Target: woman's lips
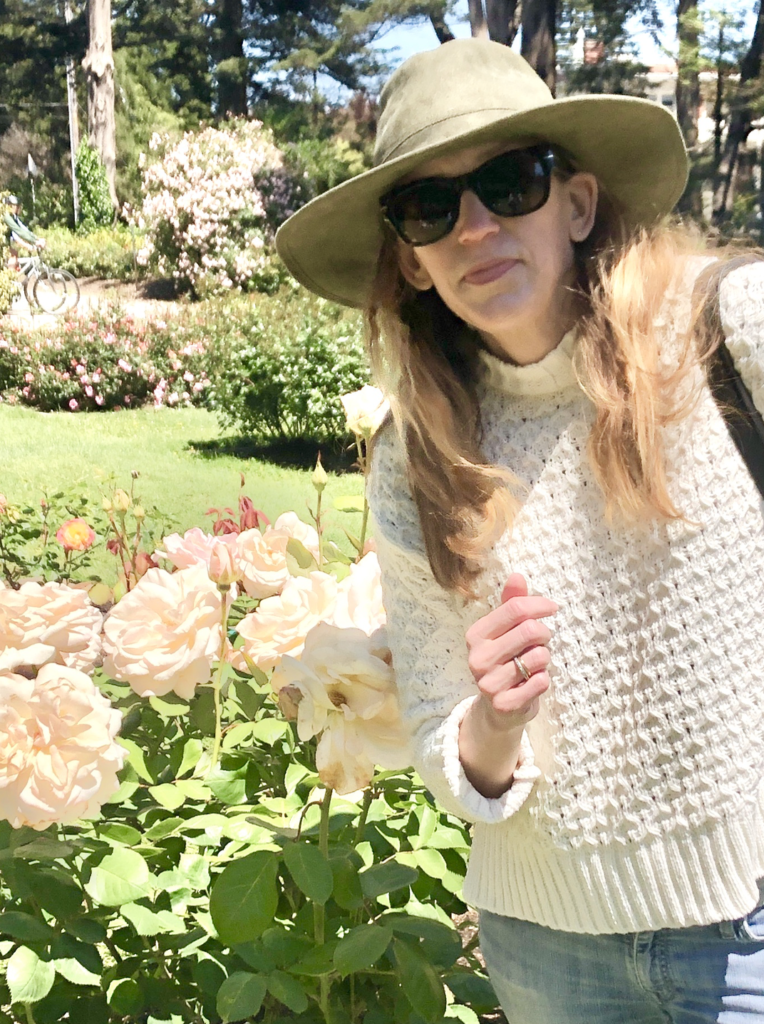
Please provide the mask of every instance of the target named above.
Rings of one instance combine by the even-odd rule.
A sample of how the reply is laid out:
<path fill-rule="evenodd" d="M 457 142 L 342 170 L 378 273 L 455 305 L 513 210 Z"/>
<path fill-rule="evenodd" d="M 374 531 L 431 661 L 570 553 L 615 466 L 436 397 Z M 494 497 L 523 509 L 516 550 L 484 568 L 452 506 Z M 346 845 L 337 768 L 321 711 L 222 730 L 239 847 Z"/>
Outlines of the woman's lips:
<path fill-rule="evenodd" d="M 488 284 L 500 278 L 509 270 L 521 261 L 515 259 L 508 258 L 504 259 L 498 259 L 482 264 L 466 273 L 463 278 L 466 283 L 476 285 Z"/>

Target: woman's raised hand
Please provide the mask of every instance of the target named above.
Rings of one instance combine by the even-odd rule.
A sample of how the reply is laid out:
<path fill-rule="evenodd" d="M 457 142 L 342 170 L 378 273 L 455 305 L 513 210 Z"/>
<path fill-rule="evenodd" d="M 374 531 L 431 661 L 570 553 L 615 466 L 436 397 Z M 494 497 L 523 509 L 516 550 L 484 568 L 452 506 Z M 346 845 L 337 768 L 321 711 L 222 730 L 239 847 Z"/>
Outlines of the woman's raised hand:
<path fill-rule="evenodd" d="M 503 590 L 501 605 L 475 622 L 465 634 L 469 652 L 469 665 L 482 697 L 483 711 L 493 727 L 509 731 L 521 728 L 539 712 L 539 699 L 551 685 L 547 669 L 550 659 L 547 646 L 552 632 L 542 620 L 557 611 L 557 605 L 546 597 L 528 596 L 527 584 L 522 574 L 514 573 L 508 579 Z"/>

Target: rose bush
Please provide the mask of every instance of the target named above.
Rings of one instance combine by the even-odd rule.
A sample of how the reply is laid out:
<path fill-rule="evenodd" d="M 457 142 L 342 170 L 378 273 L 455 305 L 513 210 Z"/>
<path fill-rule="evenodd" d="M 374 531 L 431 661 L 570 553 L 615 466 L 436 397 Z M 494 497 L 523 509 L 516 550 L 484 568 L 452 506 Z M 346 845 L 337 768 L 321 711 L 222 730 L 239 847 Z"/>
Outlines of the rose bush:
<path fill-rule="evenodd" d="M 0 677 L 0 959 L 0 1014 L 15 1024 L 67 1022 L 146 1024 L 256 1020 L 265 1024 L 422 1024 L 456 1020 L 471 1024 L 495 1008 L 495 997 L 469 939 L 456 927 L 466 909 L 460 895 L 469 838 L 465 826 L 436 808 L 419 780 L 403 768 L 408 757 L 406 732 L 399 715 L 375 557 L 357 537 L 358 561 L 323 541 L 322 476 L 317 473 L 313 525 L 319 542 L 313 554 L 297 536 L 311 537 L 291 519 L 285 555 L 290 577 L 279 595 L 261 599 L 236 591 L 229 578 L 239 572 L 238 546 L 209 536 L 187 547 L 199 560 L 174 571 L 150 567 L 108 613 L 104 629 L 107 659 L 92 679 L 54 662 L 13 674 L 24 647 L 5 647 L 9 667 Z M 301 656 L 282 654 L 272 677 L 246 657 L 248 619 L 267 620 L 269 605 L 318 580 L 332 593 L 303 639 Z M 218 519 L 234 537 L 269 528 L 243 500 L 239 521 Z M 211 582 L 217 559 L 227 579 Z M 3 635 L 18 641 L 11 624 Z M 121 716 L 119 748 L 113 740 Z"/>

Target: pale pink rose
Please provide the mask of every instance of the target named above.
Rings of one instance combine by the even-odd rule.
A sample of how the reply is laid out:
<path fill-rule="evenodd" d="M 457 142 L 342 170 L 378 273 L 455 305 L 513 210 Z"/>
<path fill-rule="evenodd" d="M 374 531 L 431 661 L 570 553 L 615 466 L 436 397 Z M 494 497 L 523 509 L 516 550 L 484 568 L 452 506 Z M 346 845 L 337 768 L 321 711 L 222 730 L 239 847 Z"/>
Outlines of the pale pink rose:
<path fill-rule="evenodd" d="M 352 627 L 361 629 L 369 635 L 386 624 L 386 614 L 383 606 L 380 568 L 376 553 L 370 551 L 358 563 L 351 566 L 349 575 L 339 583 L 336 609 L 332 621 L 334 625 L 347 628 Z"/>
<path fill-rule="evenodd" d="M 167 559 L 178 569 L 184 569 L 195 564 L 202 564 L 209 568 L 210 557 L 216 544 L 223 544 L 235 551 L 237 544 L 237 539 L 236 535 L 215 536 L 204 532 L 198 526 L 187 531 L 183 536 L 177 533 L 166 536 L 162 542 L 164 550 L 158 548 L 155 554 Z"/>
<path fill-rule="evenodd" d="M 237 631 L 244 641 L 243 651 L 262 671 L 267 672 L 275 667 L 285 653 L 296 656 L 301 653 L 306 635 L 317 623 L 333 617 L 337 593 L 337 582 L 333 576 L 322 572 L 313 572 L 307 577 L 290 577 L 281 594 L 264 599 L 255 611 L 244 617 L 237 626 Z M 245 663 L 239 652 L 234 652 L 233 664 L 245 670 Z"/>
<path fill-rule="evenodd" d="M 242 585 L 250 597 L 261 599 L 280 594 L 290 577 L 287 561 L 287 547 L 290 539 L 298 540 L 317 561 L 318 557 L 318 536 L 315 529 L 300 520 L 294 512 L 285 512 L 262 533 L 258 529 L 247 530 L 239 535 L 238 544 L 239 558 L 243 573 Z"/>
<path fill-rule="evenodd" d="M 27 582 L 17 591 L 7 588 L 0 590 L 0 653 L 17 649 L 24 657 L 15 659 L 15 665 L 37 665 L 52 662 L 91 673 L 100 659 L 103 616 L 91 603 L 86 592 L 61 583 L 51 582 L 42 585 L 35 582 Z"/>
<path fill-rule="evenodd" d="M 368 439 L 378 428 L 385 418 L 389 410 L 389 404 L 380 389 L 366 385 L 358 391 L 341 396 L 341 400 L 346 416 L 346 424 L 349 431 Z"/>
<path fill-rule="evenodd" d="M 104 671 L 115 679 L 128 682 L 139 696 L 162 696 L 172 691 L 184 699 L 191 699 L 198 685 L 208 682 L 221 646 L 221 594 L 209 578 L 204 564 L 196 564 L 172 574 L 162 569 L 149 569 L 132 591 L 125 595 L 108 615 L 104 628 Z"/>
<path fill-rule="evenodd" d="M 219 538 L 213 546 L 209 557 L 208 574 L 211 580 L 218 586 L 229 586 L 241 579 L 242 571 L 236 556 L 236 547 Z"/>
<path fill-rule="evenodd" d="M 384 628 L 369 636 L 360 629 L 344 628 L 322 623 L 308 633 L 300 659 L 284 656 L 270 682 L 276 693 L 289 686 L 291 696 L 300 695 L 297 707 L 298 735 L 304 740 L 320 734 L 316 755 L 317 768 L 322 781 L 342 794 L 352 792 L 369 784 L 376 765 L 391 769 L 405 768 L 411 761 L 410 737 L 400 716 L 391 656 Z"/>
<path fill-rule="evenodd" d="M 41 830 L 55 823 L 70 823 L 82 818 L 95 816 L 102 804 L 116 792 L 119 786 L 117 775 L 128 753 L 115 740 L 121 724 L 121 712 L 112 708 L 87 675 L 75 669 L 49 664 L 40 669 L 34 681 L 12 673 L 0 676 L 0 819 L 8 820 L 13 828 L 28 827 Z"/>

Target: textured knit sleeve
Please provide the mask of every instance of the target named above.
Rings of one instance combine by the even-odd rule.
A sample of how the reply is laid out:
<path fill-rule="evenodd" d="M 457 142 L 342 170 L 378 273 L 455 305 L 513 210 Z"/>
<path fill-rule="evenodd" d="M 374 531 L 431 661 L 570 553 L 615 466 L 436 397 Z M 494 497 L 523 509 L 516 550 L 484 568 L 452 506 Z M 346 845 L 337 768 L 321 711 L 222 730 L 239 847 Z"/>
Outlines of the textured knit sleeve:
<path fill-rule="evenodd" d="M 758 261 L 733 269 L 722 281 L 719 295 L 722 326 L 725 334 L 727 346 L 733 358 L 736 367 L 748 389 L 759 412 L 764 416 L 764 261 Z"/>
<path fill-rule="evenodd" d="M 478 694 L 469 668 L 465 635 L 466 623 L 457 598 L 436 583 L 424 551 L 424 544 L 418 514 L 406 483 L 405 460 L 393 427 L 388 425 L 376 438 L 369 487 L 369 498 L 373 514 L 390 641 L 402 715 L 411 728 L 414 766 L 436 799 L 448 811 L 470 822 L 496 823 L 508 818 L 525 802 L 540 771 L 534 766 L 531 745 L 524 734 L 519 763 L 510 788 L 497 799 L 485 798 L 468 782 L 459 758 L 458 740 L 460 724 Z"/>

